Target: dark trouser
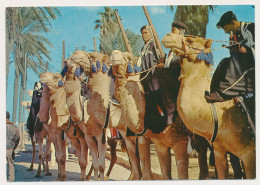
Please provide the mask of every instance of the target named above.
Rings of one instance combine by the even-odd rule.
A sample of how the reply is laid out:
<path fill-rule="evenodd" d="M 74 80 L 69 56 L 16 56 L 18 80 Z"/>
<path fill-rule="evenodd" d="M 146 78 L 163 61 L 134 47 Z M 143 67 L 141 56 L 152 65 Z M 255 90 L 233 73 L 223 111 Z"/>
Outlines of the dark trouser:
<path fill-rule="evenodd" d="M 14 162 L 13 153 L 13 149 L 6 149 L 6 155 L 8 170 L 8 181 L 14 181 L 15 179 L 15 173 Z"/>
<path fill-rule="evenodd" d="M 152 130 L 153 133 L 159 133 L 163 131 L 167 125 L 167 112 L 164 106 L 163 101 L 161 94 L 161 93 L 158 89 L 157 91 L 153 91 L 148 94 L 145 95 L 146 105 L 146 109 L 144 122 L 145 128 Z M 163 113 L 163 117 L 159 112 L 158 107 L 159 106 Z"/>

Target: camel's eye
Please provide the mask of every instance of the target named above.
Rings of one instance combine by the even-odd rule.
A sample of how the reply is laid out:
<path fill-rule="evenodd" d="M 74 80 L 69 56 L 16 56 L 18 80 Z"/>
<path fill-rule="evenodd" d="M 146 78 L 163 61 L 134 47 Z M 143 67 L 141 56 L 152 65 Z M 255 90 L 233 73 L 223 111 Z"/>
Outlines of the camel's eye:
<path fill-rule="evenodd" d="M 194 41 L 190 39 L 187 39 L 187 42 L 192 44 Z"/>

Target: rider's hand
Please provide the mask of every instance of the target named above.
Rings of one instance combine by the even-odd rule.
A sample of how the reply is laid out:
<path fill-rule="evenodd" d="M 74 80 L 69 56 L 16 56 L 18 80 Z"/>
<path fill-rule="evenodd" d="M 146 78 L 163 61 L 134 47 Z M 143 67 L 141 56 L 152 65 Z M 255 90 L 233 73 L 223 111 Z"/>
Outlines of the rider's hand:
<path fill-rule="evenodd" d="M 159 68 L 163 68 L 164 67 L 164 63 L 159 63 L 159 65 L 158 63 L 156 67 Z"/>
<path fill-rule="evenodd" d="M 243 53 L 247 53 L 247 49 L 243 46 L 240 46 L 239 49 L 240 52 Z"/>

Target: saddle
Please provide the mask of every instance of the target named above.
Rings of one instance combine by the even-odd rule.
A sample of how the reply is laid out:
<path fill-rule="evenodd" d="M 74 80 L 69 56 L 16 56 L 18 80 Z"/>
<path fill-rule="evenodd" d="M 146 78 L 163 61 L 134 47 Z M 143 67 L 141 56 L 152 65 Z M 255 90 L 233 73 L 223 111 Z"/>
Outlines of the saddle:
<path fill-rule="evenodd" d="M 255 140 L 255 133 L 256 135 L 255 126 L 255 95 L 252 93 L 248 93 L 248 94 L 240 96 L 238 96 L 234 98 L 234 102 L 237 104 L 241 111 L 241 112 L 247 116 L 248 123 L 250 128 L 250 134 Z"/>

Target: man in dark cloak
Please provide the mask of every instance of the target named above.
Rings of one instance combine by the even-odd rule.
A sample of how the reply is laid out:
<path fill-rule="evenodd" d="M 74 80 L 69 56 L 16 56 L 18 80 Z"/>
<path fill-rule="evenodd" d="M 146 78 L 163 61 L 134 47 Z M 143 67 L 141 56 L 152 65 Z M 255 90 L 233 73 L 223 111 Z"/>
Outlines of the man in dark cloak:
<path fill-rule="evenodd" d="M 245 95 L 251 93 L 255 92 L 255 32 L 255 24 L 253 23 L 239 22 L 236 17 L 236 15 L 231 11 L 227 11 L 229 12 L 224 13 L 217 24 L 217 27 L 223 29 L 225 33 L 230 34 L 230 44 L 229 48 L 231 57 L 222 59 L 214 73 L 213 76 L 210 89 L 211 94 L 206 94 L 205 97 L 208 102 L 219 102 L 231 99 L 237 96 Z"/>
<path fill-rule="evenodd" d="M 153 40 L 149 26 L 143 26 L 141 29 L 142 37 L 145 44 L 141 51 L 140 55 L 140 59 L 136 64 L 141 67 L 143 71 L 147 70 L 151 68 L 153 69 L 149 72 L 146 72 L 141 75 L 141 78 L 145 78 L 141 82 L 144 88 L 145 92 L 146 106 L 145 123 L 145 127 L 152 130 L 155 133 L 159 133 L 164 130 L 167 125 L 172 123 L 176 114 L 177 114 L 176 105 L 177 98 L 180 82 L 179 84 L 178 78 L 180 74 L 180 67 L 179 63 L 180 59 L 176 56 L 172 56 L 167 66 L 164 67 L 163 60 L 159 59 L 156 49 L 155 44 Z M 174 22 L 171 26 L 175 27 L 171 29 L 183 30 L 187 29 L 186 25 L 182 23 L 178 22 Z M 152 67 L 157 65 L 156 69 Z"/>
<path fill-rule="evenodd" d="M 27 129 L 29 133 L 29 134 L 31 138 L 34 134 L 34 128 L 37 114 L 39 113 L 40 108 L 40 104 L 42 97 L 42 86 L 40 82 L 35 82 L 32 98 L 30 110 L 28 119 L 27 120 Z"/>

